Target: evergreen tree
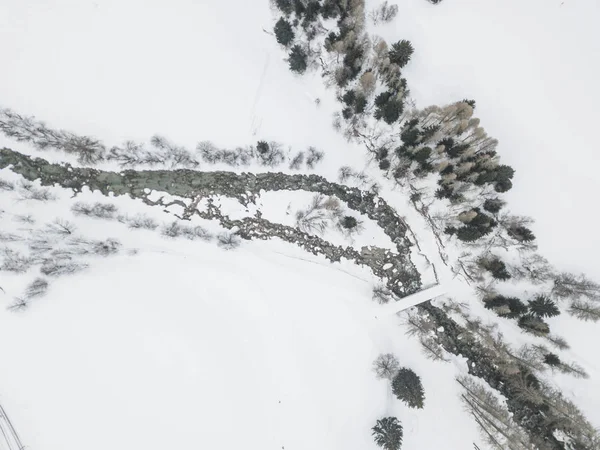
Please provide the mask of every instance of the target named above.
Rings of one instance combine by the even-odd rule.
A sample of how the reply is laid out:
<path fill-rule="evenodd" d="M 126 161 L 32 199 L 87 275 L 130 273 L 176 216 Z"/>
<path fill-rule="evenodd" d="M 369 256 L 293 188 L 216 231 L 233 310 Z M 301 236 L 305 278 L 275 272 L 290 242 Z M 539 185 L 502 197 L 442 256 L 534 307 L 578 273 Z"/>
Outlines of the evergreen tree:
<path fill-rule="evenodd" d="M 403 436 L 403 427 L 396 417 L 386 417 L 385 418 L 379 419 L 376 424 L 372 429 L 372 434 L 377 445 L 385 450 L 398 450 L 401 448 Z"/>
<path fill-rule="evenodd" d="M 524 226 L 514 226 L 516 227 L 511 227 L 507 229 L 508 234 L 513 238 L 520 242 L 529 242 L 535 240 L 535 236 L 532 231 L 528 228 Z"/>
<path fill-rule="evenodd" d="M 404 107 L 403 102 L 395 96 L 394 92 L 389 91 L 380 93 L 375 99 L 376 110 L 374 116 L 377 120 L 383 119 L 386 123 L 391 125 L 398 120 L 403 111 Z"/>
<path fill-rule="evenodd" d="M 497 295 L 493 297 L 489 297 L 484 300 L 484 304 L 485 308 L 495 311 L 499 316 L 507 318 L 516 318 L 528 312 L 528 308 L 520 299 L 513 297 L 506 297 L 501 295 Z"/>
<path fill-rule="evenodd" d="M 361 94 L 360 94 L 356 96 L 355 106 L 354 104 L 355 112 L 357 114 L 361 114 L 364 112 L 367 105 L 367 99 Z"/>
<path fill-rule="evenodd" d="M 518 325 L 523 329 L 534 334 L 539 336 L 543 336 L 549 334 L 550 330 L 548 325 L 540 318 L 532 314 L 527 314 L 522 316 L 519 320 Z"/>
<path fill-rule="evenodd" d="M 484 210 L 494 214 L 498 213 L 502 208 L 504 205 L 504 201 L 498 198 L 493 198 L 495 199 L 488 199 L 484 202 L 483 206 Z"/>
<path fill-rule="evenodd" d="M 560 358 L 556 355 L 552 353 L 551 353 L 544 355 L 544 362 L 549 365 L 552 366 L 560 366 L 561 362 Z"/>
<path fill-rule="evenodd" d="M 425 163 L 429 158 L 433 150 L 429 147 L 425 147 L 421 149 L 414 153 L 413 158 L 416 161 L 420 163 Z"/>
<path fill-rule="evenodd" d="M 401 368 L 393 379 L 392 382 L 392 389 L 397 398 L 404 401 L 410 408 L 423 408 L 425 398 L 423 389 L 420 378 L 415 372 L 407 368 Z"/>
<path fill-rule="evenodd" d="M 379 168 L 382 170 L 387 170 L 390 168 L 391 164 L 389 160 L 387 159 L 382 159 L 379 164 Z"/>
<path fill-rule="evenodd" d="M 288 15 L 292 13 L 293 9 L 293 1 L 291 0 L 276 0 L 276 4 L 279 9 L 285 14 Z"/>
<path fill-rule="evenodd" d="M 346 229 L 353 229 L 357 227 L 358 223 L 357 219 L 351 216 L 346 216 L 342 219 L 341 223 L 342 227 Z"/>
<path fill-rule="evenodd" d="M 303 48 L 299 45 L 294 45 L 292 48 L 288 59 L 290 70 L 301 74 L 305 72 L 307 68 L 307 55 Z"/>
<path fill-rule="evenodd" d="M 285 19 L 282 16 L 277 22 L 274 28 L 274 32 L 276 37 L 277 42 L 287 47 L 294 39 L 295 35 L 291 24 Z"/>
<path fill-rule="evenodd" d="M 410 41 L 406 40 L 402 40 L 398 42 L 393 44 L 391 49 L 388 54 L 390 61 L 395 64 L 402 68 L 409 62 L 414 51 L 414 49 Z"/>
<path fill-rule="evenodd" d="M 559 315 L 560 311 L 556 304 L 547 296 L 543 295 L 539 295 L 533 300 L 529 301 L 529 308 L 532 313 L 541 318 L 548 317 L 553 317 Z"/>
<path fill-rule="evenodd" d="M 265 141 L 258 141 L 257 144 L 257 150 L 260 154 L 264 154 L 268 152 L 270 148 L 268 143 Z"/>
<path fill-rule="evenodd" d="M 492 276 L 496 279 L 505 281 L 511 278 L 511 276 L 508 272 L 505 263 L 498 258 L 494 257 L 489 259 L 484 258 L 481 262 L 482 267 L 483 267 L 490 272 Z"/>

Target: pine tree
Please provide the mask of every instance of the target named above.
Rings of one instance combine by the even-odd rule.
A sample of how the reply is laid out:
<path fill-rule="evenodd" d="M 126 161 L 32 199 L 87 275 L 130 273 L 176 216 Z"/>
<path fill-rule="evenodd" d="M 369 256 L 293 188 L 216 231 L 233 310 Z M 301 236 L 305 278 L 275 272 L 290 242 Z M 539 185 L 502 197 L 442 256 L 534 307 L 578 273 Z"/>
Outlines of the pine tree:
<path fill-rule="evenodd" d="M 528 308 L 520 299 L 513 297 L 507 297 L 500 295 L 484 299 L 484 304 L 485 308 L 495 311 L 499 316 L 509 318 L 516 318 L 528 312 Z"/>
<path fill-rule="evenodd" d="M 422 409 L 424 404 L 424 392 L 420 378 L 415 372 L 407 368 L 401 368 L 392 381 L 392 389 L 397 398 L 404 401 L 409 407 Z"/>
<path fill-rule="evenodd" d="M 293 10 L 293 4 L 292 0 L 276 0 L 276 4 L 277 6 L 284 14 L 289 15 Z"/>
<path fill-rule="evenodd" d="M 290 70 L 301 74 L 305 72 L 307 68 L 307 55 L 303 48 L 299 45 L 294 45 L 291 50 L 288 61 L 289 63 Z"/>
<path fill-rule="evenodd" d="M 376 444 L 386 450 L 398 450 L 401 448 L 403 436 L 403 427 L 396 417 L 386 417 L 385 418 L 379 419 L 376 424 L 372 429 L 372 434 Z"/>
<path fill-rule="evenodd" d="M 274 32 L 276 37 L 277 42 L 287 47 L 294 39 L 295 35 L 291 24 L 285 19 L 282 16 L 277 22 L 274 28 Z"/>
<path fill-rule="evenodd" d="M 504 205 L 504 201 L 498 198 L 493 198 L 495 199 L 488 199 L 484 202 L 483 206 L 484 210 L 494 214 L 498 213 L 502 208 Z"/>
<path fill-rule="evenodd" d="M 549 353 L 544 356 L 544 362 L 547 364 L 551 366 L 560 366 L 561 362 L 560 358 L 556 355 L 552 353 Z"/>
<path fill-rule="evenodd" d="M 549 334 L 549 326 L 540 318 L 532 314 L 527 314 L 522 316 L 519 320 L 518 325 L 523 329 L 536 335 L 541 336 Z"/>
<path fill-rule="evenodd" d="M 548 317 L 553 317 L 559 315 L 560 311 L 556 304 L 547 296 L 543 295 L 539 295 L 533 300 L 529 301 L 529 308 L 532 313 L 541 318 Z"/>
<path fill-rule="evenodd" d="M 397 64 L 401 69 L 409 62 L 414 51 L 414 49 L 410 41 L 406 40 L 402 40 L 398 42 L 393 44 L 391 49 L 388 54 L 391 63 Z"/>
<path fill-rule="evenodd" d="M 600 321 L 600 306 L 591 302 L 582 300 L 574 300 L 571 304 L 568 311 L 572 315 L 580 320 L 598 322 L 596 321 Z"/>

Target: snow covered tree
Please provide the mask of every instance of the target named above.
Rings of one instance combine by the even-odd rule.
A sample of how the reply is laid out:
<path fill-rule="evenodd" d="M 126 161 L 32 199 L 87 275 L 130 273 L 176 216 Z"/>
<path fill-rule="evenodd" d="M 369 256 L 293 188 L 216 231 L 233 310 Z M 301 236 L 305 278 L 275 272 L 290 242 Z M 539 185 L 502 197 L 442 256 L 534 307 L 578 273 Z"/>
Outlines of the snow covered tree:
<path fill-rule="evenodd" d="M 559 315 L 560 311 L 557 306 L 548 296 L 544 295 L 537 295 L 534 300 L 529 301 L 529 309 L 532 313 L 541 318 L 548 317 L 553 317 Z"/>
<path fill-rule="evenodd" d="M 376 9 L 371 12 L 371 18 L 374 24 L 376 25 L 380 23 L 387 23 L 393 20 L 396 16 L 398 12 L 398 6 L 394 4 L 393 5 L 389 5 L 387 0 L 386 0 Z"/>
<path fill-rule="evenodd" d="M 484 298 L 484 305 L 486 309 L 492 310 L 501 317 L 512 318 L 517 318 L 526 313 L 528 309 L 526 305 L 519 299 L 514 297 L 507 297 L 500 295 L 495 295 Z"/>
<path fill-rule="evenodd" d="M 505 202 L 498 198 L 494 198 L 490 199 L 486 199 L 483 205 L 484 210 L 494 214 L 498 213 L 502 208 L 504 206 Z"/>
<path fill-rule="evenodd" d="M 520 328 L 531 333 L 536 335 L 541 336 L 548 334 L 550 330 L 548 325 L 539 317 L 533 314 L 524 314 L 519 320 L 518 324 Z"/>
<path fill-rule="evenodd" d="M 421 409 L 424 405 L 424 401 L 425 397 L 423 387 L 419 376 L 413 371 L 407 368 L 400 368 L 392 381 L 392 390 L 398 399 L 403 400 L 409 407 Z"/>
<path fill-rule="evenodd" d="M 394 376 L 399 370 L 399 363 L 396 357 L 392 353 L 380 354 L 373 363 L 373 371 L 375 372 L 378 379 L 387 379 L 392 380 Z"/>
<path fill-rule="evenodd" d="M 386 418 L 379 419 L 376 424 L 372 429 L 372 434 L 377 445 L 385 450 L 398 450 L 401 448 L 403 436 L 403 428 L 397 418 L 393 417 L 384 417 Z"/>
<path fill-rule="evenodd" d="M 489 272 L 490 272 L 494 279 L 505 281 L 511 278 L 511 276 L 507 270 L 506 264 L 499 258 L 494 255 L 480 258 L 478 262 L 480 266 Z"/>
<path fill-rule="evenodd" d="M 600 321 L 600 304 L 596 304 L 585 300 L 576 299 L 571 302 L 568 312 L 573 316 L 581 320 L 587 321 L 591 321 L 595 322 Z"/>
<path fill-rule="evenodd" d="M 590 280 L 583 274 L 577 275 L 569 273 L 560 273 L 555 279 L 552 294 L 561 299 L 568 298 L 577 299 L 583 297 L 592 300 L 600 300 L 600 284 Z"/>
<path fill-rule="evenodd" d="M 294 39 L 295 35 L 291 24 L 285 19 L 282 16 L 277 22 L 274 28 L 274 30 L 277 42 L 287 47 Z"/>
<path fill-rule="evenodd" d="M 299 45 L 294 45 L 292 48 L 288 59 L 290 70 L 297 73 L 301 74 L 305 72 L 308 66 L 307 59 L 307 55 L 304 49 Z"/>
<path fill-rule="evenodd" d="M 395 64 L 402 68 L 409 62 L 414 51 L 414 49 L 410 41 L 406 40 L 402 40 L 393 44 L 391 49 L 388 54 L 391 63 Z"/>
<path fill-rule="evenodd" d="M 275 4 L 284 14 L 288 15 L 292 13 L 294 9 L 294 4 L 293 0 L 275 0 Z"/>

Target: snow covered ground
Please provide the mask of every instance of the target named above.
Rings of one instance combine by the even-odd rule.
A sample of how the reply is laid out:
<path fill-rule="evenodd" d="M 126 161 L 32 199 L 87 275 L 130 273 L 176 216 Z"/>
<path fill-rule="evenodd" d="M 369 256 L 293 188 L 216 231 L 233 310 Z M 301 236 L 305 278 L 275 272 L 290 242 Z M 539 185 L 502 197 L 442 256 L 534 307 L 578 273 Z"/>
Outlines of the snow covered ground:
<path fill-rule="evenodd" d="M 446 365 L 425 360 L 417 341 L 406 336 L 396 317 L 383 315 L 371 301 L 372 275 L 350 264 L 331 264 L 278 241 L 246 243 L 233 253 L 220 249 L 213 243 L 167 240 L 150 231 L 132 231 L 118 223 L 71 216 L 68 195 L 46 206 L 2 196 L 2 232 L 11 214 L 33 213 L 42 222 L 66 217 L 95 238 L 117 237 L 126 245 L 120 255 L 91 262 L 89 270 L 52 283 L 49 294 L 20 315 L 0 309 L 0 399 L 28 448 L 51 450 L 165 448 L 334 449 L 375 449 L 369 433 L 377 417 L 395 414 L 405 426 L 405 449 L 470 448 L 481 441 L 473 421 L 462 408 L 454 378 L 465 366 L 459 358 Z M 99 137 L 111 146 L 127 139 L 146 140 L 156 132 L 191 149 L 202 139 L 223 146 L 248 145 L 260 139 L 279 141 L 297 151 L 312 145 L 327 152 L 317 172 L 335 180 L 339 166 L 365 167 L 364 149 L 347 142 L 330 127 L 335 98 L 316 75 L 292 76 L 270 32 L 273 18 L 267 1 L 117 0 L 6 0 L 0 3 L 0 45 L 3 61 L 0 71 L 0 105 L 47 121 L 49 125 Z M 600 6 L 593 0 L 485 0 L 447 0 L 434 7 L 424 0 L 402 0 L 396 23 L 377 29 L 388 40 L 411 39 L 417 50 L 405 74 L 419 106 L 474 97 L 483 126 L 500 141 L 501 156 L 518 171 L 510 198 L 513 211 L 536 217 L 540 249 L 556 266 L 600 276 L 594 257 L 600 250 L 593 196 L 599 192 L 593 118 L 597 117 L 600 38 L 596 27 Z M 550 325 L 573 345 L 572 358 L 584 362 L 591 380 L 557 379 L 596 424 L 600 424 L 597 354 L 588 341 L 599 328 L 561 317 Z M 423 411 L 408 410 L 370 371 L 372 360 L 381 352 L 393 352 L 423 378 L 427 405 Z M 263 196 L 269 220 L 288 224 L 287 203 L 275 193 Z M 0 301 L 7 306 L 31 279 L 9 278 L 2 272 Z M 122 210 L 152 214 L 161 223 L 173 217 L 123 198 L 114 200 Z M 0 143 L 36 155 L 36 151 L 0 136 Z M 367 237 L 386 247 L 386 236 L 363 234 L 356 243 Z M 501 320 L 503 328 L 517 336 L 514 324 Z M 305 206 L 308 196 L 294 200 L 294 209 Z M 101 196 L 86 193 L 84 199 L 98 202 Z"/>
<path fill-rule="evenodd" d="M 396 317 L 383 314 L 384 309 L 370 300 L 373 274 L 350 263 L 333 264 L 279 241 L 247 242 L 233 252 L 220 249 L 215 243 L 168 239 L 151 230 L 131 230 L 119 222 L 75 216 L 68 209 L 76 201 L 99 201 L 100 195 L 85 193 L 73 200 L 62 190 L 62 196 L 52 203 L 16 202 L 12 193 L 2 193 L 2 204 L 14 206 L 2 216 L 5 230 L 17 235 L 27 230 L 15 220 L 23 212 L 30 212 L 38 227 L 59 217 L 72 223 L 88 238 L 115 237 L 124 244 L 119 255 L 89 259 L 89 269 L 51 282 L 48 295 L 33 302 L 28 310 L 18 313 L 0 309 L 0 398 L 27 447 L 48 449 L 215 448 L 357 449 L 374 448 L 369 429 L 381 415 L 394 414 L 404 422 L 406 448 L 438 448 L 450 442 L 453 448 L 468 447 L 478 434 L 459 404 L 454 378 L 465 365 L 460 359 L 441 367 L 425 358 L 414 340 L 405 338 Z M 382 352 L 392 352 L 424 378 L 427 408 L 416 413 L 394 399 L 385 382 L 375 379 L 370 363 Z M 35 271 L 3 278 L 3 306 L 20 293 Z M 122 197 L 114 199 L 119 209 L 165 217 L 159 210 Z M 435 413 L 451 407 L 456 413 L 432 421 Z M 8 171 L 0 172 L 3 179 L 11 177 Z"/>

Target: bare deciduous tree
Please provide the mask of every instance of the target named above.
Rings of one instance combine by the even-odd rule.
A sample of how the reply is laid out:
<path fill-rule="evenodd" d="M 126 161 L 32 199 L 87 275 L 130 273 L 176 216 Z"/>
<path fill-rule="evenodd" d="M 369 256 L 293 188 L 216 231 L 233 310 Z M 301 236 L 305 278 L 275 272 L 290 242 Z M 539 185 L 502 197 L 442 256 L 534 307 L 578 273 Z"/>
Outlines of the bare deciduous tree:
<path fill-rule="evenodd" d="M 392 353 L 380 354 L 373 363 L 373 369 L 378 379 L 386 379 L 391 380 L 395 375 L 399 369 L 399 362 L 395 356 Z"/>

